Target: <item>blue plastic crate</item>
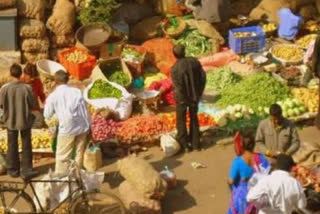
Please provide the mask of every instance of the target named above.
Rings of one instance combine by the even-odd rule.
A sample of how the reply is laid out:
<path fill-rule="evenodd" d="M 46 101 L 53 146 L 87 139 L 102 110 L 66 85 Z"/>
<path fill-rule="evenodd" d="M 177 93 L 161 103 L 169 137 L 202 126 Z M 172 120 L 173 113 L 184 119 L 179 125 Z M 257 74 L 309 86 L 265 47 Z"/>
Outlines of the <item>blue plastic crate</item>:
<path fill-rule="evenodd" d="M 229 46 L 235 53 L 240 54 L 245 54 L 254 52 L 258 52 L 263 49 L 266 43 L 266 36 L 262 28 L 258 26 L 251 26 L 253 27 L 249 27 L 235 28 L 230 30 L 229 33 Z M 233 34 L 237 32 L 252 32 L 256 33 L 256 36 L 238 38 Z"/>

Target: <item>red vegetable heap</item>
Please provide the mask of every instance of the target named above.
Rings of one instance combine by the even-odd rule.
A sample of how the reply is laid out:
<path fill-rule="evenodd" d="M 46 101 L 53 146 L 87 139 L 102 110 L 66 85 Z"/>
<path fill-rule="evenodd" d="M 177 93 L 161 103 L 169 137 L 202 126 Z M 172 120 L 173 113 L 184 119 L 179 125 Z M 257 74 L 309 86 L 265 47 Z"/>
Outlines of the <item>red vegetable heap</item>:
<path fill-rule="evenodd" d="M 215 126 L 216 124 L 214 120 L 210 115 L 203 113 L 198 113 L 199 126 L 201 127 L 208 126 Z M 169 114 L 164 114 L 162 117 L 163 122 L 168 126 L 168 130 L 172 131 L 173 130 L 176 128 L 176 114 L 174 113 L 167 113 Z M 190 116 L 188 112 L 187 114 L 187 127 L 189 127 L 190 123 Z"/>
<path fill-rule="evenodd" d="M 302 166 L 297 166 L 292 169 L 292 175 L 300 182 L 303 187 L 313 187 L 316 192 L 320 193 L 320 171 L 316 172 L 313 172 L 313 171 Z"/>
<path fill-rule="evenodd" d="M 115 136 L 117 131 L 121 126 L 121 124 L 112 120 L 108 120 L 103 117 L 104 116 L 97 115 L 93 117 L 92 122 L 91 128 L 92 132 L 92 137 L 95 142 L 107 141 L 106 140 L 116 137 Z"/>
<path fill-rule="evenodd" d="M 158 135 L 162 134 L 168 131 L 167 127 L 160 117 L 153 115 L 142 115 L 140 116 L 136 116 L 129 119 L 123 122 L 121 128 L 119 128 L 116 135 L 118 140 L 122 143 L 128 144 L 139 143 L 145 143 L 153 141 Z"/>

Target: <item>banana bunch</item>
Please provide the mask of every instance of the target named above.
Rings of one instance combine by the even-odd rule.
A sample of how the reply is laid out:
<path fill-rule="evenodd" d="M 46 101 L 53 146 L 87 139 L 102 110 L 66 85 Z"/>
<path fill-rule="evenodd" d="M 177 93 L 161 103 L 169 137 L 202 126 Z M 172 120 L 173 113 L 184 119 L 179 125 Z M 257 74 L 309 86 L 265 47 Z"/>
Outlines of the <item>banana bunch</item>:
<path fill-rule="evenodd" d="M 281 59 L 291 61 L 295 61 L 299 60 L 303 58 L 304 54 L 303 50 L 300 48 L 295 46 L 283 45 L 276 45 L 278 46 L 274 46 L 272 50 L 272 54 L 277 57 Z"/>
<path fill-rule="evenodd" d="M 310 113 L 314 113 L 318 112 L 319 102 L 319 94 L 318 90 L 314 89 L 300 88 L 295 88 L 291 90 L 294 97 L 302 101 L 307 108 Z"/>
<path fill-rule="evenodd" d="M 40 132 L 36 134 L 32 134 L 32 148 L 35 149 L 40 149 L 51 148 L 52 137 L 49 132 L 48 130 L 44 129 Z M 8 148 L 7 138 L 6 137 L 2 137 L 1 139 L 0 137 L 0 152 L 2 153 L 6 153 Z M 22 147 L 22 143 L 20 137 L 18 141 L 19 149 L 19 151 Z"/>

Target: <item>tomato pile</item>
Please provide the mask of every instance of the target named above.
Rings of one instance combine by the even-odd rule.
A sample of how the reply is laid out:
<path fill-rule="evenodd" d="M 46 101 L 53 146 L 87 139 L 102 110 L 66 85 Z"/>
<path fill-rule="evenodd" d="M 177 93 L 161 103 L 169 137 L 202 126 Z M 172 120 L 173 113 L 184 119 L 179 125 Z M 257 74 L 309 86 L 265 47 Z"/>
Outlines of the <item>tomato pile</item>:
<path fill-rule="evenodd" d="M 167 126 L 170 131 L 174 130 L 176 127 L 176 114 L 174 113 L 166 113 L 168 114 L 164 114 L 161 116 L 162 120 Z M 216 124 L 214 120 L 210 115 L 203 113 L 198 113 L 199 126 L 201 127 L 208 126 L 216 126 Z M 190 123 L 190 117 L 188 112 L 187 114 L 187 127 L 189 127 Z"/>
<path fill-rule="evenodd" d="M 136 116 L 129 119 L 125 121 L 121 122 L 121 126 L 117 131 L 117 132 L 116 136 L 119 141 L 119 142 L 127 144 L 140 143 L 152 142 L 155 139 L 161 134 L 162 134 L 168 131 L 166 124 L 162 121 L 160 117 L 153 115 L 143 115 L 139 116 Z"/>
<path fill-rule="evenodd" d="M 93 140 L 96 142 L 106 141 L 107 140 L 115 137 L 117 131 L 121 126 L 121 124 L 112 120 L 106 120 L 103 116 L 97 115 L 92 118 L 92 123 L 91 127 L 92 135 Z"/>

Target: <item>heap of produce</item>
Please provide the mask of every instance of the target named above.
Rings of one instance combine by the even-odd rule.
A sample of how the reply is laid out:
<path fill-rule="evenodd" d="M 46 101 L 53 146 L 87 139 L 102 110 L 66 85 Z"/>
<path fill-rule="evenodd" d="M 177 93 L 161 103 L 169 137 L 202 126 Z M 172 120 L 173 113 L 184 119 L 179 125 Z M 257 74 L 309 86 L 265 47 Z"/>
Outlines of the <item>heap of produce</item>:
<path fill-rule="evenodd" d="M 169 15 L 165 21 L 165 31 L 170 34 L 170 33 L 174 33 L 177 29 L 179 25 L 179 19 L 178 19 L 175 17 L 170 17 Z"/>
<path fill-rule="evenodd" d="M 154 82 L 160 81 L 169 78 L 166 75 L 160 72 L 156 72 L 146 71 L 143 73 L 144 83 L 145 88 L 149 88 L 150 85 Z"/>
<path fill-rule="evenodd" d="M 116 66 L 118 67 L 113 68 L 113 70 L 107 72 L 106 74 L 108 80 L 112 82 L 114 82 L 122 86 L 127 86 L 130 82 L 130 80 L 128 76 L 125 72 L 123 72 L 120 66 Z"/>
<path fill-rule="evenodd" d="M 238 38 L 249 37 L 257 36 L 258 35 L 254 32 L 234 32 L 234 34 L 233 32 L 234 36 Z"/>
<path fill-rule="evenodd" d="M 283 112 L 283 116 L 287 118 L 291 118 L 299 116 L 305 113 L 306 113 L 306 109 L 303 104 L 302 102 L 301 102 L 297 99 L 291 99 L 289 98 L 284 101 L 280 101 L 276 103 L 281 106 Z"/>
<path fill-rule="evenodd" d="M 190 57 L 198 57 L 208 53 L 212 50 L 213 45 L 211 40 L 208 38 L 202 35 L 196 30 L 187 30 L 176 40 L 174 40 L 174 43 L 183 45 L 185 48 L 186 56 Z"/>
<path fill-rule="evenodd" d="M 91 128 L 92 133 L 92 137 L 95 142 L 102 142 L 115 137 L 118 130 L 121 126 L 122 125 L 118 122 L 113 121 L 115 120 L 110 119 L 108 120 L 104 118 L 105 117 L 99 115 L 95 115 L 92 119 Z"/>
<path fill-rule="evenodd" d="M 219 68 L 219 69 L 207 72 L 207 79 L 206 90 L 220 91 L 228 87 L 232 86 L 237 83 L 241 81 L 241 77 L 237 74 L 233 73 L 231 69 L 229 68 Z"/>
<path fill-rule="evenodd" d="M 297 43 L 300 47 L 304 48 L 308 48 L 309 44 L 315 40 L 316 40 L 317 35 L 315 34 L 312 34 L 305 36 L 301 38 L 298 41 L 297 39 Z"/>
<path fill-rule="evenodd" d="M 258 73 L 248 77 L 235 85 L 222 90 L 220 99 L 215 104 L 221 107 L 226 107 L 232 105 L 241 104 L 253 109 L 256 113 L 260 106 L 261 107 L 268 107 L 273 104 L 280 100 L 284 100 L 290 96 L 290 89 L 276 80 L 268 74 L 264 73 Z"/>
<path fill-rule="evenodd" d="M 276 30 L 277 28 L 276 24 L 272 23 L 267 23 L 269 24 L 264 24 L 261 26 L 264 32 L 266 33 L 271 32 Z"/>
<path fill-rule="evenodd" d="M 161 115 L 162 120 L 167 127 L 169 131 L 174 131 L 172 130 L 176 129 L 176 114 L 174 113 L 169 113 Z M 209 115 L 205 113 L 198 113 L 198 117 L 199 125 L 200 127 L 215 126 L 216 124 L 214 119 Z M 190 116 L 191 115 L 187 114 L 187 127 L 189 127 L 190 123 Z"/>
<path fill-rule="evenodd" d="M 81 51 L 77 50 L 74 51 L 66 55 L 66 60 L 69 62 L 79 64 L 84 62 L 88 59 L 88 55 L 86 54 Z"/>
<path fill-rule="evenodd" d="M 118 130 L 116 134 L 116 138 L 118 139 L 120 143 L 128 144 L 141 143 L 147 143 L 152 142 L 157 139 L 160 135 L 167 132 L 167 128 L 166 124 L 162 121 L 160 117 L 155 115 L 143 115 L 139 116 L 135 116 L 125 121 L 121 122 L 121 126 Z"/>
<path fill-rule="evenodd" d="M 300 48 L 293 45 L 277 45 L 272 48 L 272 54 L 276 57 L 283 60 L 290 61 L 298 61 L 302 59 L 304 55 L 304 51 Z"/>
<path fill-rule="evenodd" d="M 291 67 L 288 67 L 284 69 L 280 72 L 281 77 L 285 79 L 286 80 L 293 80 L 300 76 L 301 74 L 300 69 L 298 67 L 294 66 L 289 66 Z"/>
<path fill-rule="evenodd" d="M 91 23 L 103 22 L 104 23 L 109 24 L 111 20 L 113 11 L 121 6 L 116 0 L 83 0 L 80 5 L 80 9 L 78 18 L 83 26 L 84 25 Z"/>
<path fill-rule="evenodd" d="M 32 134 L 32 148 L 35 149 L 46 149 L 51 148 L 52 138 L 48 130 L 41 130 L 41 132 Z M 6 153 L 8 148 L 7 138 L 5 137 L 1 137 L 0 140 L 0 152 L 2 153 Z M 20 151 L 22 148 L 22 143 L 20 137 L 18 141 L 19 149 Z"/>
<path fill-rule="evenodd" d="M 317 22 L 318 21 L 311 20 L 307 21 L 304 25 L 304 28 L 309 31 L 315 33 L 319 32 L 320 30 L 320 28 Z"/>
<path fill-rule="evenodd" d="M 122 59 L 127 62 L 130 62 L 139 63 L 144 60 L 144 56 L 138 51 L 134 49 L 129 47 L 125 47 L 122 51 Z"/>
<path fill-rule="evenodd" d="M 297 166 L 292 169 L 292 175 L 300 182 L 302 186 L 306 188 L 309 187 L 313 188 L 316 192 L 320 193 L 320 172 L 316 173 L 311 170 L 301 166 Z"/>
<path fill-rule="evenodd" d="M 118 89 L 114 87 L 109 83 L 107 81 L 101 80 L 97 80 L 89 90 L 88 94 L 88 98 L 90 99 L 94 99 L 111 98 L 116 98 L 118 99 L 122 97 L 122 92 Z"/>
<path fill-rule="evenodd" d="M 294 88 L 293 90 L 292 88 L 292 93 L 294 96 L 294 97 L 298 99 L 302 102 L 309 112 L 314 113 L 318 112 L 319 102 L 319 93 L 317 89 L 298 88 Z"/>
<path fill-rule="evenodd" d="M 228 123 L 228 121 L 235 121 L 241 119 L 250 119 L 254 112 L 251 108 L 248 108 L 244 105 L 237 104 L 237 105 L 227 107 L 226 110 L 219 112 L 215 118 L 216 121 L 218 126 L 221 127 L 226 126 Z"/>

